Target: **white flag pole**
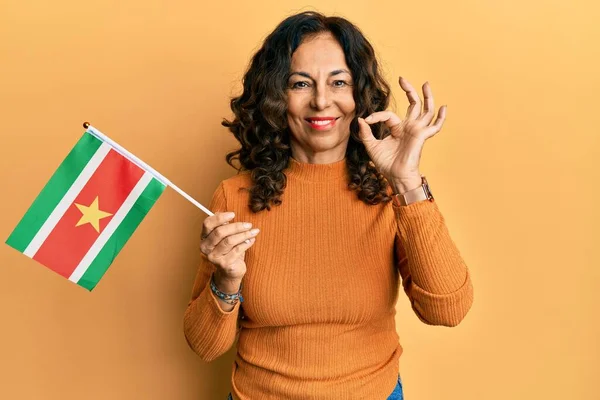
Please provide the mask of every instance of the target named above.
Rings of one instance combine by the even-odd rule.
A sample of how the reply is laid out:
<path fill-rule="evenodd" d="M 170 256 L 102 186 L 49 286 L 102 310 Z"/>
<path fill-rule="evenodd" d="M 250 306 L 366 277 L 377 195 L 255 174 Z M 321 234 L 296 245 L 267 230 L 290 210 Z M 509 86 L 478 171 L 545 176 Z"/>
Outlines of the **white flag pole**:
<path fill-rule="evenodd" d="M 87 131 L 87 132 L 110 145 L 113 149 L 143 169 L 149 172 L 158 180 L 167 186 L 172 188 L 197 207 L 210 216 L 214 215 L 213 213 L 186 193 L 161 174 L 117 143 L 89 124 L 89 122 L 84 122 L 83 126 Z"/>

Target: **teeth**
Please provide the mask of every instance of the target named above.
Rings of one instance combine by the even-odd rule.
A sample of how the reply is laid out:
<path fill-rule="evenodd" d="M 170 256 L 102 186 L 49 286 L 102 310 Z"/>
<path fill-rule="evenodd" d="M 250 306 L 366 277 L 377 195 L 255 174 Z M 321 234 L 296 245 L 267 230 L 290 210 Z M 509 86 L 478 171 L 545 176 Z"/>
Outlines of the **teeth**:
<path fill-rule="evenodd" d="M 329 124 L 334 120 L 327 120 L 325 121 L 311 121 L 312 124 L 321 125 L 325 125 Z"/>

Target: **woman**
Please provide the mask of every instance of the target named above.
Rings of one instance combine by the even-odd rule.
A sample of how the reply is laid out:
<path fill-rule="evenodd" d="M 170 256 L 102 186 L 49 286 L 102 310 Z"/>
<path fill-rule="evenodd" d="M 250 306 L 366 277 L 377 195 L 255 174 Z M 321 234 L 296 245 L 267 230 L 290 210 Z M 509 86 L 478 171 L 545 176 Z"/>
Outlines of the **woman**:
<path fill-rule="evenodd" d="M 215 214 L 204 220 L 201 245 L 202 259 L 184 318 L 184 333 L 191 348 L 207 363 L 225 353 L 238 338 L 236 359 L 232 369 L 232 399 L 403 399 L 398 359 L 403 351 L 395 327 L 395 310 L 400 282 L 416 314 L 425 324 L 456 326 L 472 306 L 473 290 L 468 270 L 450 236 L 443 218 L 418 168 L 423 143 L 441 129 L 447 109 L 441 106 L 436 121 L 432 92 L 427 82 L 423 87 L 424 105 L 410 83 L 401 78 L 399 82 L 411 102 L 404 120 L 388 110 L 390 89 L 380 73 L 373 48 L 356 27 L 343 18 L 324 16 L 314 12 L 304 12 L 285 19 L 268 37 L 253 58 L 244 79 L 243 94 L 230 102 L 236 119 L 224 122 L 242 146 L 226 156 L 229 164 L 237 157 L 241 173 L 220 183 L 209 206 Z"/>

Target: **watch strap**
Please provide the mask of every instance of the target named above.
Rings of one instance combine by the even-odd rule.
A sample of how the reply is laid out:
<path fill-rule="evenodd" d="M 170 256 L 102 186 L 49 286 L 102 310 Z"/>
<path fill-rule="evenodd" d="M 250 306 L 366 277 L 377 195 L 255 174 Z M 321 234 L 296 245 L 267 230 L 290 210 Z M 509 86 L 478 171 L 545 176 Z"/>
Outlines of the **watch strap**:
<path fill-rule="evenodd" d="M 433 201 L 434 199 L 425 176 L 421 176 L 422 184 L 418 187 L 401 194 L 396 194 L 392 195 L 392 200 L 394 205 L 399 206 L 406 206 L 416 202 L 422 201 L 426 200 Z"/>

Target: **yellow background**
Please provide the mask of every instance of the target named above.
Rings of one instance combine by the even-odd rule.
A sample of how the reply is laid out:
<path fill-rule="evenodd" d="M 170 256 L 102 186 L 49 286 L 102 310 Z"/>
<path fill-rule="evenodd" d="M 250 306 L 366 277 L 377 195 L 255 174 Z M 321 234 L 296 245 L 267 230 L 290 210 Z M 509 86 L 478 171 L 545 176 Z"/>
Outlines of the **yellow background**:
<path fill-rule="evenodd" d="M 599 5 L 594 1 L 471 0 L 424 2 L 319 1 L 310 3 L 257 0 L 252 2 L 146 1 L 34 1 L 4 0 L 0 2 L 0 108 L 2 206 L 0 233 L 4 241 L 82 132 L 85 119 L 168 177 L 200 202 L 206 205 L 218 183 L 236 172 L 224 163 L 224 154 L 237 146 L 233 138 L 220 124 L 222 117 L 230 118 L 229 96 L 240 92 L 240 80 L 250 58 L 278 22 L 293 12 L 309 9 L 344 16 L 358 25 L 373 43 L 394 93 L 398 113 L 402 116 L 408 103 L 396 81 L 400 73 L 418 88 L 429 79 L 437 105 L 448 104 L 448 118 L 442 131 L 426 143 L 421 164 L 454 238 L 472 272 L 476 302 L 464 322 L 454 329 L 427 326 L 419 322 L 403 296 L 398 303 L 397 327 L 405 350 L 400 366 L 408 400 L 597 399 L 600 355 L 598 223 L 599 145 Z M 0 378 L 0 399 L 225 399 L 235 349 L 208 365 L 187 348 L 182 332 L 182 319 L 199 259 L 199 236 L 204 214 L 169 188 L 129 241 L 96 289 L 90 294 L 4 244 L 0 248 Z"/>

